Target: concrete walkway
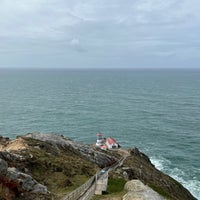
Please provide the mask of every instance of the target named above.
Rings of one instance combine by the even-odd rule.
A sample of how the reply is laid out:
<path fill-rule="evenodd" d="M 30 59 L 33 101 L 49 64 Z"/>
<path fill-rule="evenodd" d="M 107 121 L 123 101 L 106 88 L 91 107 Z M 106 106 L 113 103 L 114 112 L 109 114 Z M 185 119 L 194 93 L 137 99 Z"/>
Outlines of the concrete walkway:
<path fill-rule="evenodd" d="M 107 171 L 99 177 L 96 181 L 96 185 L 95 194 L 101 195 L 103 192 L 107 191 L 108 177 L 108 171 Z"/>

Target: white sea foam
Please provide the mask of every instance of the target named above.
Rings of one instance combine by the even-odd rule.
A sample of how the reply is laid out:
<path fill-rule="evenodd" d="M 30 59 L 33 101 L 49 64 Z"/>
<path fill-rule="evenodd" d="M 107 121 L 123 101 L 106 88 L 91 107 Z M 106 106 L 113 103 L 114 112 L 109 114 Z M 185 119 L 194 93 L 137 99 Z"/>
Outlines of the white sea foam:
<path fill-rule="evenodd" d="M 195 178 L 197 177 L 193 177 L 193 179 L 187 180 L 186 179 L 186 172 L 178 168 L 173 168 L 172 170 L 169 166 L 170 162 L 171 163 L 169 160 L 158 158 L 160 159 L 158 159 L 154 157 L 150 157 L 151 161 L 155 166 L 158 169 L 169 175 L 179 182 L 186 188 L 191 192 L 191 194 L 199 200 L 200 200 L 200 181 Z M 199 170 L 198 168 L 197 170 Z"/>
<path fill-rule="evenodd" d="M 153 157 L 150 158 L 150 159 L 153 164 L 154 164 L 157 169 L 162 170 L 164 169 L 164 165 L 163 167 L 164 161 L 163 160 L 157 159 Z"/>
<path fill-rule="evenodd" d="M 192 196 L 194 196 L 199 200 L 200 200 L 200 181 L 198 180 L 194 177 L 193 179 L 187 180 L 186 180 L 184 175 L 186 174 L 181 170 L 176 168 L 171 170 L 169 171 L 171 171 L 170 175 L 175 179 L 178 181 L 194 195 Z"/>

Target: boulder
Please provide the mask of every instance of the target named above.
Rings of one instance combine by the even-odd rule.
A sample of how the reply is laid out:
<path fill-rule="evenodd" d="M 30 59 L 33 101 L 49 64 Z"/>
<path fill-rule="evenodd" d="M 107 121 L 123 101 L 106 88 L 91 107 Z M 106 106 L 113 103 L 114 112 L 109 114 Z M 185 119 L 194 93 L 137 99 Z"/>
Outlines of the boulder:
<path fill-rule="evenodd" d="M 129 192 L 132 191 L 138 192 L 143 191 L 147 188 L 146 187 L 140 180 L 131 180 L 133 181 L 128 181 L 125 185 L 124 187 L 125 191 Z"/>
<path fill-rule="evenodd" d="M 128 192 L 123 196 L 123 200 L 167 200 L 167 199 L 163 197 L 156 192 L 154 191 L 149 187 L 143 184 L 141 181 L 137 180 L 130 180 L 132 181 L 128 181 L 125 185 L 125 190 Z"/>
<path fill-rule="evenodd" d="M 7 162 L 0 158 L 0 176 L 5 176 L 7 172 L 8 166 Z"/>
<path fill-rule="evenodd" d="M 40 196 L 47 195 L 48 197 L 48 191 L 46 186 L 40 184 L 29 175 L 21 172 L 14 167 L 8 167 L 8 165 L 6 161 L 2 159 L 0 159 L 0 177 L 1 187 L 0 192 L 1 190 L 1 196 L 7 200 L 12 200 L 18 198 L 16 197 L 24 196 L 22 197 L 26 199 L 32 196 L 31 195 L 31 194 L 38 195 L 42 195 Z"/>

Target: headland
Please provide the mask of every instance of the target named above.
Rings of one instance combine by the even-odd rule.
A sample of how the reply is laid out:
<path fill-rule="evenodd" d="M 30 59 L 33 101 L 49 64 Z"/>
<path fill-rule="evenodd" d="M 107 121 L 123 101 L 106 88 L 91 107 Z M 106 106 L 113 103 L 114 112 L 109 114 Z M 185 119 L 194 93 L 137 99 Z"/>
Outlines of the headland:
<path fill-rule="evenodd" d="M 126 200 L 135 199 L 157 199 L 162 200 L 166 199 L 179 200 L 195 200 L 196 198 L 192 196 L 190 192 L 174 179 L 155 168 L 148 157 L 136 148 L 128 150 L 120 148 L 108 149 L 102 149 L 94 145 L 89 145 L 76 142 L 62 135 L 43 133 L 30 133 L 17 137 L 13 140 L 4 137 L 0 137 L 0 199 L 5 200 L 21 199 L 22 200 L 30 200 L 35 199 L 48 200 L 52 199 L 56 200 L 65 198 L 69 194 L 77 188 L 89 180 L 95 175 L 105 170 L 109 170 L 108 181 L 108 187 L 104 195 L 92 198 L 105 199 L 113 194 L 115 198 Z M 118 185 L 122 184 L 119 187 L 126 189 L 119 189 Z M 120 159 L 124 161 L 119 163 Z"/>

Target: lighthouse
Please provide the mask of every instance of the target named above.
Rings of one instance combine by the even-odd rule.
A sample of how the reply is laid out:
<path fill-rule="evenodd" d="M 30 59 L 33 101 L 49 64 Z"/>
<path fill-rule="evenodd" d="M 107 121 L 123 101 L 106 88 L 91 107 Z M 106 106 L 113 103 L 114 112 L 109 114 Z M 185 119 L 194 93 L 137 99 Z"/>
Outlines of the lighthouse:
<path fill-rule="evenodd" d="M 102 147 L 102 141 L 103 143 L 102 139 L 102 135 L 99 131 L 97 134 L 97 137 L 96 146 L 100 147 L 101 145 Z"/>

